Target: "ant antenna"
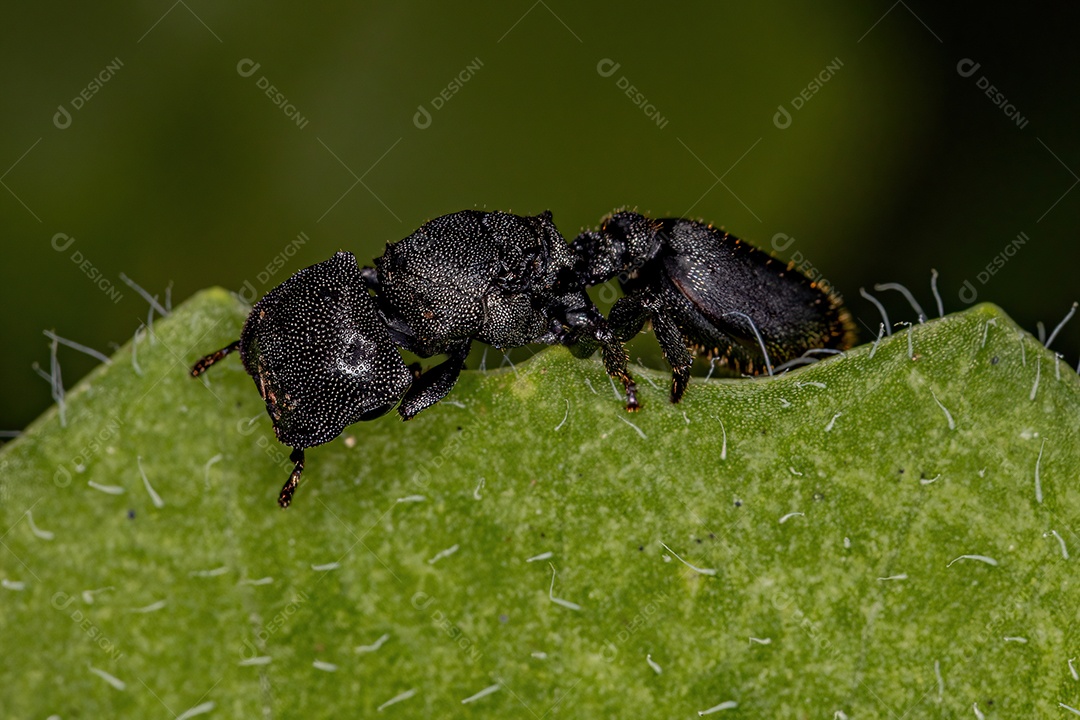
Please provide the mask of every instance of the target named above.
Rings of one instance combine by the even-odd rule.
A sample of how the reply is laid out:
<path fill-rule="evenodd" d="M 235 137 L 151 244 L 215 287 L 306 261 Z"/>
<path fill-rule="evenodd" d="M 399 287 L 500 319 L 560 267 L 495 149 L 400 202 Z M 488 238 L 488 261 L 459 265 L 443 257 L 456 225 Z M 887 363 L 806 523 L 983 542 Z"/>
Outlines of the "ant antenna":
<path fill-rule="evenodd" d="M 225 347 L 215 352 L 205 356 L 195 363 L 191 370 L 192 377 L 198 377 L 203 373 L 211 366 L 238 349 L 240 345 L 240 341 L 238 340 Z"/>
<path fill-rule="evenodd" d="M 290 456 L 290 460 L 296 464 L 289 478 L 282 488 L 279 494 L 278 503 L 282 509 L 286 509 L 291 503 L 293 495 L 299 483 L 304 468 L 305 458 L 304 448 L 295 448 Z"/>

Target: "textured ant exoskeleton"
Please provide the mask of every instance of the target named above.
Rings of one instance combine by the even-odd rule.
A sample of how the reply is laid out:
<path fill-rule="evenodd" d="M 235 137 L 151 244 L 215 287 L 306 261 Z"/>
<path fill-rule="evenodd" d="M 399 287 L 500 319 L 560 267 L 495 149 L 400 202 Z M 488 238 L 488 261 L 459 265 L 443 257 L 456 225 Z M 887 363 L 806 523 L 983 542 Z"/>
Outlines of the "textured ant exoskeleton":
<path fill-rule="evenodd" d="M 450 358 L 420 376 L 403 398 L 398 412 L 407 420 L 444 397 L 454 385 L 474 340 L 500 348 L 512 348 L 534 343 L 571 345 L 582 337 L 601 346 L 606 371 L 625 385 L 628 410 L 637 410 L 636 388 L 626 369 L 626 352 L 586 293 L 566 241 L 553 224 L 550 211 L 531 218 L 496 212 L 463 211 L 434 219 L 403 240 L 388 245 L 384 254 L 375 259 L 376 269 L 365 268 L 363 277 L 375 292 L 380 312 L 396 345 L 424 357 L 445 353 Z"/>
<path fill-rule="evenodd" d="M 628 410 L 637 410 L 636 388 L 626 369 L 626 352 L 588 296 L 568 244 L 555 227 L 549 212 L 529 218 L 498 212 L 464 211 L 434 219 L 400 242 L 389 244 L 373 268 L 358 269 L 354 255 L 340 251 L 331 259 L 298 272 L 255 303 L 238 341 L 197 361 L 190 373 L 195 377 L 238 348 L 246 371 L 252 376 L 265 403 L 279 441 L 293 448 L 294 469 L 279 496 L 279 505 L 287 508 L 304 469 L 304 449 L 333 440 L 349 424 L 378 417 L 398 404 L 401 418 L 408 419 L 445 397 L 455 383 L 474 339 L 504 349 L 535 343 L 600 346 L 607 371 L 625 386 Z M 399 354 L 399 346 L 423 357 L 446 353 L 448 359 L 414 378 Z"/>
<path fill-rule="evenodd" d="M 637 409 L 636 388 L 626 369 L 625 343 L 650 320 L 673 373 L 671 401 L 679 402 L 688 382 L 694 349 L 741 372 L 758 373 L 817 348 L 843 350 L 854 341 L 853 324 L 837 298 L 797 271 L 723 231 L 686 219 L 653 220 L 633 212 L 619 212 L 605 220 L 599 231 L 584 232 L 569 246 L 553 224 L 550 211 L 531 218 L 498 212 L 462 211 L 432 220 L 401 241 L 389 244 L 373 268 L 359 268 L 353 255 L 345 252 L 296 273 L 255 303 L 238 341 L 199 360 L 190 371 L 195 377 L 236 349 L 264 400 L 279 441 L 293 448 L 294 468 L 278 499 L 287 508 L 304 468 L 305 449 L 334 439 L 350 424 L 379 417 L 395 406 L 406 421 L 446 396 L 456 382 L 474 340 L 507 349 L 532 343 L 563 344 L 583 358 L 601 347 L 606 371 L 625 385 L 628 411 Z M 618 276 L 627 295 L 615 303 L 608 325 L 584 290 Z M 411 372 L 399 354 L 399 347 L 425 357 L 443 353 L 449 358 L 425 372 Z"/>
<path fill-rule="evenodd" d="M 570 244 L 577 261 L 576 273 L 589 287 L 617 278 L 626 294 L 615 303 L 609 315 L 609 324 L 624 343 L 639 333 L 646 321 L 650 321 L 662 351 L 672 370 L 671 400 L 678 403 L 687 387 L 694 350 L 741 373 L 754 374 L 772 370 L 772 366 L 791 361 L 814 349 L 845 350 L 856 341 L 855 325 L 837 297 L 787 263 L 772 258 L 769 254 L 711 225 L 680 218 L 651 219 L 636 212 L 621 212 L 606 217 L 598 231 L 583 232 Z M 587 355 L 591 349 L 588 341 L 579 344 L 577 355 Z"/>
<path fill-rule="evenodd" d="M 190 371 L 195 378 L 234 350 L 239 350 L 245 370 L 252 377 L 266 405 L 278 440 L 291 448 L 294 469 L 279 495 L 279 505 L 287 507 L 303 472 L 306 448 L 334 440 L 350 423 L 377 418 L 393 408 L 411 384 L 412 376 L 391 338 L 362 279 L 355 257 L 351 253 L 339 252 L 330 259 L 297 272 L 257 301 L 246 320 L 239 340 L 199 360 Z"/>

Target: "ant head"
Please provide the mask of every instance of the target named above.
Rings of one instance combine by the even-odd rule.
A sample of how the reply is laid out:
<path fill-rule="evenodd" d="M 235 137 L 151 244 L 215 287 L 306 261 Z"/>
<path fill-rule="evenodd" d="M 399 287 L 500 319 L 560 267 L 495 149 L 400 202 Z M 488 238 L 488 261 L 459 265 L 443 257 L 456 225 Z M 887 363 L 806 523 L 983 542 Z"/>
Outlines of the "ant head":
<path fill-rule="evenodd" d="M 338 436 L 347 425 L 380 416 L 394 407 L 408 389 L 412 377 L 391 338 L 362 279 L 354 255 L 340 251 L 330 259 L 297 272 L 256 302 L 242 330 L 239 347 L 245 369 L 252 376 L 265 403 L 279 441 L 297 449 L 323 444 Z"/>

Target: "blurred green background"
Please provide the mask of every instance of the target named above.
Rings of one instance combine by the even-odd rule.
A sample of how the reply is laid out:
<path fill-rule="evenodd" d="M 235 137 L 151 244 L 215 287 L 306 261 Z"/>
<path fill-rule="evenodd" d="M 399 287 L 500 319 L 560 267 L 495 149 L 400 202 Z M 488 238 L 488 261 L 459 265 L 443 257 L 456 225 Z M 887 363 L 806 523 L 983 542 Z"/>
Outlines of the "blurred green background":
<path fill-rule="evenodd" d="M 4 352 L 0 356 L 0 430 L 19 430 L 51 403 L 49 388 L 30 367 L 50 359 L 44 328 L 109 354 L 146 320 L 147 304 L 119 278 L 123 273 L 163 300 L 168 285 L 174 305 L 204 286 L 221 285 L 253 299 L 293 272 L 346 248 L 365 262 L 430 218 L 469 207 L 532 214 L 549 208 L 568 239 L 616 207 L 707 219 L 788 259 L 798 252 L 836 287 L 865 326 L 877 329 L 878 313 L 857 291 L 881 281 L 907 283 L 931 316 L 930 267 L 938 268 L 946 312 L 989 299 L 1033 331 L 1039 319 L 1052 329 L 1077 297 L 1080 143 L 1075 132 L 1078 10 L 919 2 L 700 4 L 535 2 L 353 4 L 316 8 L 278 2 L 160 1 L 107 6 L 49 2 L 6 6 L 2 43 L 4 112 L 0 146 Z M 74 350 L 60 349 L 64 383 L 69 387 L 96 362 Z M 1075 369 L 1080 348 L 1080 319 L 1053 344 Z M 882 292 L 894 320 L 915 318 L 898 293 Z M 985 271 L 1021 232 L 1027 239 L 992 276 Z M 985 84 L 998 88 L 1008 105 L 985 95 Z M 191 360 L 212 347 L 187 350 Z"/>

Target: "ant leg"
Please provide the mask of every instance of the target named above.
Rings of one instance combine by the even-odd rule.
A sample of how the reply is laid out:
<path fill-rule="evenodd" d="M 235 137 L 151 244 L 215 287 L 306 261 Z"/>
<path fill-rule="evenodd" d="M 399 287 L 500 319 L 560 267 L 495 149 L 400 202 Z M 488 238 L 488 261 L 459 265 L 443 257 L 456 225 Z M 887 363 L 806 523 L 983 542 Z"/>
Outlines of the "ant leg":
<path fill-rule="evenodd" d="M 423 410 L 443 399 L 451 390 L 458 378 L 470 349 L 470 342 L 465 342 L 448 350 L 448 359 L 423 373 L 414 381 L 399 405 L 398 412 L 404 420 L 409 420 Z"/>
<path fill-rule="evenodd" d="M 637 398 L 636 385 L 627 370 L 628 355 L 622 344 L 606 325 L 597 328 L 594 336 L 602 349 L 602 355 L 605 368 L 609 375 L 620 379 L 623 383 L 627 399 L 626 408 L 628 412 L 635 412 L 641 408 Z"/>
<path fill-rule="evenodd" d="M 667 361 L 672 368 L 671 403 L 678 403 L 681 399 L 690 379 L 690 373 L 693 357 L 687 348 L 685 340 L 677 325 L 671 317 L 654 310 L 651 314 L 651 321 L 656 338 Z"/>
<path fill-rule="evenodd" d="M 655 335 L 666 360 L 672 368 L 672 382 L 670 398 L 673 403 L 679 402 L 689 382 L 691 365 L 693 361 L 682 334 L 677 325 L 668 315 L 663 314 L 650 294 L 639 292 L 619 299 L 613 307 L 609 315 L 612 328 L 621 341 L 627 341 L 640 332 L 646 319 L 651 320 Z"/>
<path fill-rule="evenodd" d="M 580 357 L 588 357 L 588 354 L 578 355 L 579 352 L 591 354 L 590 345 L 594 348 L 599 345 L 606 371 L 612 377 L 619 379 L 623 384 L 627 399 L 626 408 L 630 413 L 641 408 L 637 398 L 636 385 L 627 369 L 628 355 L 618 337 L 612 331 L 607 322 L 595 307 L 587 307 L 566 313 L 567 322 L 571 329 L 570 338 L 581 338 L 575 342 L 577 346 L 571 345 L 571 352 Z M 587 331 L 591 337 L 584 335 Z"/>
<path fill-rule="evenodd" d="M 225 347 L 215 352 L 205 356 L 195 363 L 190 372 L 192 377 L 197 377 L 207 370 L 211 366 L 221 360 L 226 356 L 239 349 L 240 341 L 238 340 Z"/>
<path fill-rule="evenodd" d="M 555 327 L 552 333 L 553 342 L 549 344 L 559 343 L 568 348 L 572 355 L 580 359 L 586 359 L 592 356 L 599 346 L 597 342 L 590 336 L 584 335 L 580 327 L 565 329 L 561 323 L 555 320 Z"/>
<path fill-rule="evenodd" d="M 579 337 L 575 339 L 568 337 L 564 343 L 574 357 L 581 359 L 587 359 L 593 355 L 599 346 L 595 339 L 591 337 Z"/>
<path fill-rule="evenodd" d="M 614 304 L 609 314 L 608 323 L 620 341 L 627 342 L 641 332 L 649 315 L 640 292 L 621 298 Z"/>
<path fill-rule="evenodd" d="M 279 493 L 278 504 L 282 509 L 286 509 L 291 503 L 293 495 L 299 483 L 304 468 L 305 460 L 304 448 L 294 448 L 289 459 L 295 463 L 294 469 L 289 478 Z"/>

